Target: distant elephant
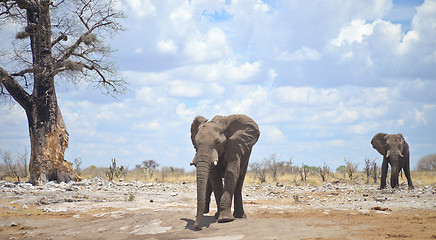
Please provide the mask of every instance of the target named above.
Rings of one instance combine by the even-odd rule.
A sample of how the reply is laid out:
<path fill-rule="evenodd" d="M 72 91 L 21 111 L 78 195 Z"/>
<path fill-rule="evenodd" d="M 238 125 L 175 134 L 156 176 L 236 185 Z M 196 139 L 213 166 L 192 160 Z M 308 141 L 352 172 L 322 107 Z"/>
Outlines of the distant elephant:
<path fill-rule="evenodd" d="M 386 186 L 386 180 L 388 168 L 388 162 L 391 166 L 391 179 L 390 183 L 392 188 L 399 187 L 399 182 L 398 177 L 402 168 L 408 181 L 408 185 L 410 189 L 414 188 L 411 177 L 410 172 L 409 155 L 409 146 L 401 133 L 395 134 L 377 133 L 371 141 L 373 148 L 377 150 L 383 156 L 382 169 L 381 182 L 380 189 L 384 189 Z"/>
<path fill-rule="evenodd" d="M 256 143 L 260 135 L 258 126 L 252 119 L 245 115 L 232 115 L 228 116 L 216 116 L 210 121 L 201 116 L 197 116 L 191 124 L 191 139 L 196 151 L 195 156 L 191 164 L 196 166 L 197 184 L 197 211 L 194 229 L 200 229 L 200 225 L 203 218 L 203 213 L 207 212 L 209 204 L 211 191 L 213 190 L 218 210 L 217 214 L 218 218 L 218 222 L 226 222 L 234 220 L 234 217 L 238 218 L 242 218 L 246 217 L 243 207 L 242 196 L 242 187 L 253 145 Z M 234 197 L 234 212 L 232 216 L 231 212 L 232 198 Z"/>

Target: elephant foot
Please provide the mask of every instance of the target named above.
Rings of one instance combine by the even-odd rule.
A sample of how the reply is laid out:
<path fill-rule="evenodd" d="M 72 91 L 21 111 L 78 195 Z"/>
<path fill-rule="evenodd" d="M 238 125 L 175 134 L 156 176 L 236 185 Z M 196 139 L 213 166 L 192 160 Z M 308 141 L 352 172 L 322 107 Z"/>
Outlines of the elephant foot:
<path fill-rule="evenodd" d="M 236 218 L 246 218 L 246 214 L 244 212 L 240 213 L 238 213 L 234 212 L 233 216 Z"/>
<path fill-rule="evenodd" d="M 235 220 L 234 216 L 231 214 L 230 210 L 228 211 L 223 212 L 219 215 L 218 222 L 220 223 L 229 222 Z"/>
<path fill-rule="evenodd" d="M 414 189 L 414 186 L 413 185 L 409 185 L 408 190 L 410 190 Z"/>

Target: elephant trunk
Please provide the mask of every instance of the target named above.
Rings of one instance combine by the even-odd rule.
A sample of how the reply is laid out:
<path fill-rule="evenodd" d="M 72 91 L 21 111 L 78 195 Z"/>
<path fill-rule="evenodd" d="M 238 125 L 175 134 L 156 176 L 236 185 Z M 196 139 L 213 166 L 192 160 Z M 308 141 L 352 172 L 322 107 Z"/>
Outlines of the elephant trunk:
<path fill-rule="evenodd" d="M 209 175 L 210 165 L 210 164 L 205 157 L 198 157 L 197 160 L 197 167 L 196 171 L 197 179 L 197 208 L 196 219 L 194 224 L 194 228 L 196 229 L 200 229 L 200 225 L 203 218 L 204 210 L 205 210 L 206 192 L 207 184 Z"/>
<path fill-rule="evenodd" d="M 394 188 L 399 186 L 399 170 L 400 172 L 399 156 L 397 155 L 392 155 L 390 156 L 391 170 L 391 187 Z"/>

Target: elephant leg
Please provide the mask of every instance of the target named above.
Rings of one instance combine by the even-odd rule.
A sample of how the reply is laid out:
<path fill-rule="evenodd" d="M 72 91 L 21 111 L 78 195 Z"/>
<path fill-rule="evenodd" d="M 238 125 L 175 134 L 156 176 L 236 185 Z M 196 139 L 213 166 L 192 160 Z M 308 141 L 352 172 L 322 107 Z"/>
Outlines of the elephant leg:
<path fill-rule="evenodd" d="M 210 173 L 209 181 L 211 185 L 211 189 L 213 189 L 214 194 L 217 207 L 217 212 L 215 215 L 215 216 L 217 219 L 220 211 L 220 202 L 223 192 L 223 187 L 222 178 L 218 171 L 213 170 Z"/>
<path fill-rule="evenodd" d="M 242 192 L 243 183 L 244 181 L 248 165 L 248 161 L 251 153 L 251 149 L 243 159 L 241 159 L 241 164 L 239 176 L 236 186 L 234 194 L 234 217 L 239 218 L 246 218 L 246 215 L 243 207 Z"/>
<path fill-rule="evenodd" d="M 211 180 L 209 178 L 208 180 L 206 190 L 205 207 L 204 212 L 205 214 L 209 212 L 210 208 L 210 202 L 211 198 L 212 190 Z"/>
<path fill-rule="evenodd" d="M 220 211 L 218 219 L 218 222 L 226 222 L 233 221 L 234 217 L 231 213 L 231 209 L 232 201 L 236 185 L 237 180 L 239 176 L 240 166 L 240 162 L 238 157 L 237 159 L 228 163 L 225 173 L 224 180 L 224 190 L 220 202 Z"/>
<path fill-rule="evenodd" d="M 403 169 L 408 182 L 408 188 L 410 189 L 414 189 L 414 185 L 413 185 L 410 173 L 410 168 L 409 164 L 406 164 L 406 165 Z"/>
<path fill-rule="evenodd" d="M 386 182 L 388 167 L 388 163 L 386 159 L 384 157 L 382 165 L 381 179 L 381 182 L 380 189 L 382 189 L 386 188 Z"/>

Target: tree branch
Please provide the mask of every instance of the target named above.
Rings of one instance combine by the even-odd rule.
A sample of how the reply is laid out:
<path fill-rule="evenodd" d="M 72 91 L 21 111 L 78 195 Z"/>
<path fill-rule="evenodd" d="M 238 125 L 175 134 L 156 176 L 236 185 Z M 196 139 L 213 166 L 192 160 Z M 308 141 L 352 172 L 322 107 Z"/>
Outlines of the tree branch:
<path fill-rule="evenodd" d="M 31 101 L 31 97 L 19 83 L 10 75 L 7 71 L 0 67 L 0 84 L 4 86 L 8 91 L 11 96 L 23 107 L 26 111 L 30 109 L 32 100 Z"/>
<path fill-rule="evenodd" d="M 25 75 L 25 74 L 29 73 L 33 73 L 34 70 L 32 69 L 26 69 L 19 72 L 15 73 L 13 73 L 11 75 L 12 77 L 17 76 L 19 76 L 24 77 Z"/>
<path fill-rule="evenodd" d="M 68 38 L 66 34 L 62 33 L 59 37 L 52 42 L 52 46 L 56 45 L 57 43 L 61 41 L 61 40 L 66 41 L 68 40 Z"/>
<path fill-rule="evenodd" d="M 101 78 L 102 80 L 100 81 L 104 84 L 106 84 L 112 87 L 114 92 L 115 91 L 117 90 L 113 83 L 109 81 L 107 81 L 105 76 L 104 75 L 99 69 L 94 67 L 95 66 L 84 64 L 83 65 L 84 67 L 92 71 L 98 72 L 97 73 Z"/>

